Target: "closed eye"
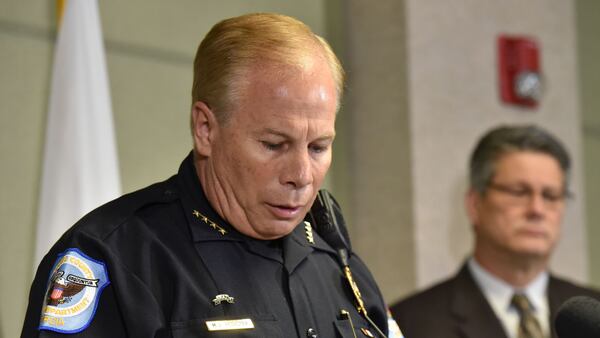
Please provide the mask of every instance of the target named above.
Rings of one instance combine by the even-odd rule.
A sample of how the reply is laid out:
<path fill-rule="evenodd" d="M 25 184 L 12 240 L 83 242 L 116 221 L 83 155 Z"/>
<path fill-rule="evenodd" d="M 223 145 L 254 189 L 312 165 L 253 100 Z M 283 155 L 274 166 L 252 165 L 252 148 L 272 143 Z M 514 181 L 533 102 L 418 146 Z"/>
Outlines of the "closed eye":
<path fill-rule="evenodd" d="M 506 189 L 506 192 L 516 197 L 523 197 L 528 196 L 532 193 L 531 192 L 529 189 L 513 188 L 509 188 L 511 189 Z"/>
<path fill-rule="evenodd" d="M 311 152 L 319 154 L 320 153 L 327 151 L 329 147 L 329 145 L 320 145 L 316 144 L 318 145 L 310 145 L 309 148 Z"/>
<path fill-rule="evenodd" d="M 280 149 L 283 147 L 283 143 L 274 143 L 265 141 L 261 141 L 261 144 L 268 150 L 275 151 Z"/>
<path fill-rule="evenodd" d="M 542 196 L 546 201 L 554 203 L 554 202 L 558 202 L 564 200 L 567 196 L 568 195 L 562 192 L 550 191 L 542 191 Z"/>

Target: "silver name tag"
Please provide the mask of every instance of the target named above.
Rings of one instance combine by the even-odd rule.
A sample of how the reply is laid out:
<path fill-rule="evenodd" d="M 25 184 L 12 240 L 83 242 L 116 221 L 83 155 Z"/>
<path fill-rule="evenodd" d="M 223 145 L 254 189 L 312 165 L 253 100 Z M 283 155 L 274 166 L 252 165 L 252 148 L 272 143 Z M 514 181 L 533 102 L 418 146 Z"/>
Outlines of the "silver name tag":
<path fill-rule="evenodd" d="M 247 319 L 229 320 L 206 321 L 206 324 L 209 331 L 220 331 L 233 330 L 254 329 L 254 324 L 250 318 L 245 318 Z"/>

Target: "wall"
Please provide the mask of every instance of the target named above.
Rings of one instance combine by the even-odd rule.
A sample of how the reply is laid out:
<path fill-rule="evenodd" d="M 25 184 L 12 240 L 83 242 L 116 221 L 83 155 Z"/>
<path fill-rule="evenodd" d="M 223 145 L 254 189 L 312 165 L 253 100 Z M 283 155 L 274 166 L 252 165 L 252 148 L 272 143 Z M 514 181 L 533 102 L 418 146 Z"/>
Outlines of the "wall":
<path fill-rule="evenodd" d="M 413 135 L 413 183 L 416 187 L 414 197 L 417 252 L 417 285 L 425 285 L 452 272 L 470 250 L 469 228 L 462 211 L 462 195 L 465 189 L 466 161 L 476 139 L 489 127 L 504 122 L 537 123 L 550 129 L 564 141 L 573 158 L 574 166 L 573 192 L 581 196 L 582 171 L 580 116 L 578 96 L 576 40 L 574 2 L 561 0 L 545 1 L 464 1 L 449 3 L 438 1 L 407 1 L 411 101 L 410 110 Z M 501 104 L 498 99 L 496 65 L 496 38 L 500 33 L 529 35 L 537 39 L 541 47 L 541 63 L 546 86 L 539 108 L 532 110 L 516 108 Z M 563 237 L 554 255 L 552 264 L 555 271 L 580 280 L 587 280 L 587 258 L 582 199 L 569 203 L 563 227 Z M 431 137 L 432 130 L 436 130 L 436 138 Z"/>
<path fill-rule="evenodd" d="M 111 1 L 103 0 L 99 3 L 105 41 L 119 154 L 123 192 L 129 192 L 174 174 L 180 162 L 191 148 L 188 126 L 193 55 L 198 44 L 210 27 L 219 20 L 248 12 L 271 11 L 292 15 L 307 23 L 319 34 L 326 35 L 325 6 L 322 1 L 295 2 L 267 1 L 209 1 L 183 0 L 176 3 L 154 0 Z M 55 1 L 0 1 L 0 157 L 3 161 L 0 170 L 0 213 L 2 217 L 0 243 L 0 296 L 4 305 L 0 307 L 0 337 L 18 337 L 21 328 L 33 271 L 32 255 L 35 232 L 37 198 L 43 147 L 48 90 L 55 30 Z"/>
<path fill-rule="evenodd" d="M 346 1 L 344 16 L 346 69 L 349 77 L 344 109 L 347 140 L 345 144 L 348 155 L 344 166 L 348 177 L 340 177 L 338 170 L 334 172 L 335 188 L 342 186 L 349 195 L 344 206 L 355 250 L 367 262 L 385 295 L 391 297 L 411 291 L 415 285 L 415 264 L 413 196 L 413 185 L 411 178 L 412 135 L 408 105 L 410 94 L 407 81 L 408 69 L 405 18 L 406 14 L 403 1 L 378 1 L 377 7 L 366 1 Z"/>
<path fill-rule="evenodd" d="M 585 166 L 585 194 L 581 193 L 586 202 L 586 218 L 588 226 L 588 244 L 590 251 L 590 275 L 592 283 L 600 288 L 600 265 L 596 262 L 600 262 L 600 247 L 598 243 L 600 239 L 600 209 L 598 205 L 600 198 L 600 150 L 600 97 L 597 92 L 600 87 L 600 45 L 598 37 L 600 30 L 600 2 L 593 0 L 577 0 L 577 5 L 578 55 L 579 67 L 581 110 L 582 114 L 583 150 Z"/>
<path fill-rule="evenodd" d="M 18 337 L 22 323 L 33 268 L 32 263 L 34 237 L 33 226 L 36 218 L 38 185 L 40 172 L 45 116 L 52 48 L 52 19 L 54 12 L 48 1 L 36 2 L 31 1 L 15 2 L 3 1 L 0 5 L 0 95 L 0 157 L 2 161 L 0 168 L 0 212 L 1 218 L 0 225 L 2 234 L 0 238 L 0 297 L 6 302 L 0 308 L 0 337 Z"/>
<path fill-rule="evenodd" d="M 379 1 L 377 8 L 369 8 L 362 0 L 348 1 L 346 18 L 349 83 L 346 112 L 351 118 L 352 140 L 348 168 L 351 172 L 352 198 L 347 207 L 354 223 L 352 231 L 355 245 L 374 273 L 387 299 L 391 301 L 453 274 L 471 250 L 472 238 L 462 203 L 466 185 L 467 159 L 477 138 L 489 128 L 500 123 L 537 123 L 551 130 L 564 140 L 574 159 L 573 189 L 579 198 L 569 203 L 564 224 L 563 238 L 553 257 L 552 270 L 581 281 L 587 280 L 588 267 L 583 198 L 580 111 L 578 96 L 576 38 L 574 1 L 555 0 L 461 1 L 422 0 Z M 529 35 L 538 39 L 542 52 L 541 61 L 546 87 L 540 106 L 534 110 L 516 108 L 500 103 L 497 89 L 496 40 L 500 33 Z"/>

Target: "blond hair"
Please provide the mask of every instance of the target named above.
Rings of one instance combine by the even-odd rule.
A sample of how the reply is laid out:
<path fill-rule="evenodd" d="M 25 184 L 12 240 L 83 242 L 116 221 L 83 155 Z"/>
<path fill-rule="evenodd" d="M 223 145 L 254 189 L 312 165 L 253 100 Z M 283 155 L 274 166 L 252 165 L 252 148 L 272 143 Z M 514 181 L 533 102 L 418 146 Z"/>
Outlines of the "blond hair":
<path fill-rule="evenodd" d="M 300 66 L 306 58 L 323 58 L 329 66 L 336 87 L 338 106 L 343 92 L 344 72 L 340 62 L 326 41 L 314 33 L 307 25 L 289 16 L 270 13 L 254 13 L 223 20 L 215 25 L 208 33 L 198 47 L 194 63 L 194 75 L 192 91 L 192 105 L 198 101 L 202 101 L 212 109 L 219 123 L 225 123 L 240 97 L 240 91 L 245 87 L 241 85 L 248 82 L 244 75 L 254 66 L 263 63 L 287 66 Z"/>

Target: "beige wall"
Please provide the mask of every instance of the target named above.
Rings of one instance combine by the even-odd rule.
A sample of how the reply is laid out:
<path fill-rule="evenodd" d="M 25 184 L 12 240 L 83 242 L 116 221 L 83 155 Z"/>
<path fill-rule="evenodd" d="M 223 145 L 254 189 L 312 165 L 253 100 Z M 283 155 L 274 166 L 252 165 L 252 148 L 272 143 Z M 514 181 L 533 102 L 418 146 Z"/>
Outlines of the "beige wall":
<path fill-rule="evenodd" d="M 583 142 L 583 150 L 585 166 L 585 182 L 584 186 L 585 194 L 581 193 L 585 198 L 586 204 L 586 214 L 588 227 L 588 243 L 590 250 L 590 269 L 591 281 L 600 288 L 600 248 L 598 244 L 600 240 L 600 209 L 598 205 L 600 200 L 600 97 L 598 93 L 600 86 L 600 44 L 598 37 L 600 30 L 600 2 L 593 0 L 577 0 L 578 53 L 580 84 L 580 91 L 582 118 Z"/>
<path fill-rule="evenodd" d="M 385 296 L 392 297 L 411 291 L 415 285 L 415 252 L 414 241 L 413 184 L 411 180 L 411 154 L 412 140 L 408 104 L 410 100 L 407 79 L 407 69 L 410 65 L 407 59 L 405 18 L 406 14 L 403 1 L 379 1 L 376 7 L 368 1 L 352 0 L 345 3 L 344 15 L 346 68 L 348 73 L 348 88 L 344 105 L 344 119 L 347 141 L 345 145 L 348 153 L 344 166 L 347 177 L 339 177 L 338 170 L 334 172 L 334 188 L 343 187 L 343 193 L 349 194 L 343 206 L 348 219 L 354 248 L 371 269 Z"/>
<path fill-rule="evenodd" d="M 0 306 L 0 337 L 17 337 L 22 322 L 31 275 L 34 235 L 32 230 L 36 215 L 39 170 L 43 140 L 44 121 L 48 89 L 50 62 L 52 47 L 48 29 L 50 8 L 47 1 L 37 2 L 30 1 L 18 2 L 1 1 L 0 6 L 0 160 L 0 229 L 0 297 L 6 301 L 5 305 Z"/>

